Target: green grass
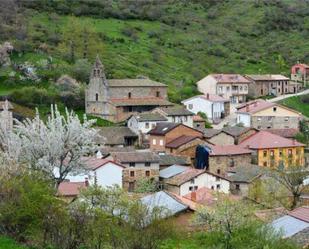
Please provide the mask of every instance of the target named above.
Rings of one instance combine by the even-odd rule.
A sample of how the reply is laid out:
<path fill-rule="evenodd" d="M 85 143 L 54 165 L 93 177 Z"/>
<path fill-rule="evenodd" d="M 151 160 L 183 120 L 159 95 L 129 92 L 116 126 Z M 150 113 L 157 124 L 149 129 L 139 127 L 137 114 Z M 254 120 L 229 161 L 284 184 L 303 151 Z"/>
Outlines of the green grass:
<path fill-rule="evenodd" d="M 0 237 L 0 249 L 26 249 L 26 247 L 19 245 L 17 243 L 10 239 L 5 237 Z"/>
<path fill-rule="evenodd" d="M 288 107 L 292 109 L 296 110 L 300 112 L 307 117 L 309 117 L 309 104 L 305 103 L 302 102 L 300 96 L 295 96 L 283 100 L 279 102 L 279 103 Z"/>

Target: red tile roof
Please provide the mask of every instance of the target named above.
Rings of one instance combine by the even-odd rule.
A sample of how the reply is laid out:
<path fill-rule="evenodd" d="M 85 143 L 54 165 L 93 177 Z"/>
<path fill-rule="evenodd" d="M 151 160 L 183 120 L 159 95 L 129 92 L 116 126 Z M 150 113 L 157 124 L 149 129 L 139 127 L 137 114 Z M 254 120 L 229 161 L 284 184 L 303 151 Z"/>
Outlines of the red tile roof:
<path fill-rule="evenodd" d="M 232 83 L 243 84 L 247 84 L 251 83 L 251 81 L 247 79 L 243 76 L 239 74 L 211 74 L 216 80 L 219 84 L 222 83 Z"/>
<path fill-rule="evenodd" d="M 211 148 L 211 152 L 210 155 L 215 156 L 230 155 L 234 155 L 251 154 L 252 152 L 252 151 L 241 146 L 237 145 L 211 145 L 210 148 Z"/>
<path fill-rule="evenodd" d="M 168 184 L 172 185 L 179 186 L 186 182 L 187 182 L 196 177 L 206 172 L 204 171 L 206 170 L 202 170 L 193 168 L 189 168 L 183 172 L 173 177 L 169 178 L 166 182 Z"/>
<path fill-rule="evenodd" d="M 124 167 L 122 168 L 126 167 L 118 163 L 111 160 L 104 159 L 93 157 L 85 157 L 84 156 L 83 161 L 86 165 L 86 167 L 92 170 L 96 170 L 98 168 L 107 164 L 108 163 L 112 163 L 120 167 Z"/>
<path fill-rule="evenodd" d="M 303 206 L 305 207 L 300 207 L 295 209 L 288 213 L 288 215 L 301 220 L 309 223 L 309 206 Z"/>
<path fill-rule="evenodd" d="M 173 140 L 166 144 L 166 147 L 169 148 L 177 148 L 183 145 L 192 141 L 193 140 L 200 138 L 200 136 L 193 136 L 183 135 Z"/>
<path fill-rule="evenodd" d="M 305 146 L 305 145 L 294 140 L 285 138 L 271 133 L 266 131 L 261 131 L 249 137 L 240 143 L 240 147 L 241 146 L 245 148 L 256 149 L 279 148 L 294 147 Z"/>
<path fill-rule="evenodd" d="M 58 188 L 57 194 L 58 196 L 71 197 L 75 197 L 79 195 L 81 189 L 87 188 L 86 187 L 85 182 L 61 182 Z"/>
<path fill-rule="evenodd" d="M 205 187 L 201 187 L 203 188 L 200 188 L 196 191 L 189 193 L 183 196 L 183 197 L 187 199 L 195 202 L 200 204 L 204 204 L 208 206 L 209 206 L 213 205 L 216 201 L 217 200 L 216 193 L 214 190 L 209 189 Z"/>
<path fill-rule="evenodd" d="M 257 112 L 265 109 L 276 105 L 275 103 L 269 102 L 261 99 L 257 99 L 257 100 L 250 101 L 244 104 L 237 107 L 237 112 L 253 114 Z"/>
<path fill-rule="evenodd" d="M 285 129 L 267 129 L 267 131 L 280 136 L 282 137 L 289 138 L 294 138 L 299 131 L 298 130 L 298 129 L 291 128 L 287 128 Z"/>

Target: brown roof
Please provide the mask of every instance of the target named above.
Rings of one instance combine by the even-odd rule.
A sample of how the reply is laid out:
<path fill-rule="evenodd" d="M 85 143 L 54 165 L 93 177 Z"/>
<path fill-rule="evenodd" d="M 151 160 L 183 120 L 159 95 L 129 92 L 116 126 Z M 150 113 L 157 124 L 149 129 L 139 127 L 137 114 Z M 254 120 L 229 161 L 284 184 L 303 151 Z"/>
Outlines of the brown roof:
<path fill-rule="evenodd" d="M 253 114 L 257 112 L 265 109 L 276 105 L 275 103 L 269 102 L 262 99 L 258 99 L 256 100 L 250 101 L 244 104 L 237 107 L 237 112 L 244 113 L 246 113 Z"/>
<path fill-rule="evenodd" d="M 138 138 L 137 134 L 136 134 L 131 130 L 127 127 L 100 127 L 99 129 L 98 127 L 98 132 L 100 136 L 101 137 L 97 137 L 97 143 L 101 143 L 107 145 L 121 145 L 125 144 L 125 138 Z"/>
<path fill-rule="evenodd" d="M 242 127 L 236 126 L 230 127 L 232 126 L 227 126 L 222 129 L 222 131 L 234 137 L 234 138 L 246 133 L 247 132 L 253 129 L 254 128 L 246 127 Z"/>
<path fill-rule="evenodd" d="M 159 164 L 160 158 L 156 153 L 150 152 L 140 151 L 136 151 L 134 152 L 121 152 L 111 153 L 115 161 L 122 163 L 128 163 L 133 162 L 137 163 L 152 162 L 158 162 Z"/>
<path fill-rule="evenodd" d="M 148 132 L 148 134 L 155 135 L 164 135 L 173 129 L 182 124 L 178 123 L 168 122 L 164 122 L 162 123 L 157 123 L 157 125 L 153 129 Z"/>
<path fill-rule="evenodd" d="M 92 170 L 96 170 L 96 169 L 105 165 L 108 163 L 112 163 L 120 167 L 123 167 L 124 169 L 124 166 L 118 163 L 111 160 L 103 159 L 104 158 L 89 157 L 85 157 L 82 159 L 85 164 L 86 164 L 86 167 Z"/>
<path fill-rule="evenodd" d="M 86 182 L 61 182 L 58 188 L 57 194 L 58 196 L 71 197 L 75 197 L 79 195 L 81 189 L 82 189 L 86 188 L 85 183 Z"/>
<path fill-rule="evenodd" d="M 299 131 L 298 130 L 298 129 L 291 128 L 287 128 L 285 129 L 267 129 L 267 131 L 280 136 L 282 137 L 289 138 L 294 138 Z"/>
<path fill-rule="evenodd" d="M 210 155 L 213 156 L 231 155 L 235 155 L 250 154 L 252 153 L 252 151 L 248 149 L 246 149 L 238 145 L 210 145 L 211 151 Z"/>
<path fill-rule="evenodd" d="M 117 107 L 124 106 L 169 106 L 173 105 L 172 103 L 166 100 L 161 98 L 149 97 L 145 97 L 141 98 L 129 98 L 131 99 L 125 98 L 114 98 L 110 99 L 110 100 L 113 105 Z"/>
<path fill-rule="evenodd" d="M 196 169 L 192 168 L 190 168 L 181 173 L 168 179 L 166 182 L 168 184 L 172 185 L 179 186 L 186 182 L 187 182 L 196 177 L 206 172 L 205 171 L 205 170 Z"/>
<path fill-rule="evenodd" d="M 246 77 L 252 80 L 257 81 L 266 81 L 283 80 L 288 80 L 290 79 L 283 75 L 273 74 L 264 74 L 262 75 L 246 75 Z"/>
<path fill-rule="evenodd" d="M 168 86 L 164 84 L 156 81 L 154 81 L 148 78 L 140 78 L 135 79 L 108 79 L 108 83 L 110 87 L 166 87 Z"/>
<path fill-rule="evenodd" d="M 247 138 L 243 141 L 239 145 L 246 148 L 255 149 L 278 148 L 294 147 L 305 146 L 305 145 L 294 140 L 285 138 L 271 133 L 266 131 L 261 131 Z"/>
<path fill-rule="evenodd" d="M 222 83 L 232 83 L 243 84 L 247 84 L 251 83 L 251 81 L 247 79 L 243 76 L 239 74 L 211 74 L 219 84 Z"/>
<path fill-rule="evenodd" d="M 201 128 L 200 130 L 204 133 L 204 137 L 209 139 L 210 138 L 211 138 L 216 135 L 220 133 L 222 131 L 217 129 Z"/>
<path fill-rule="evenodd" d="M 201 140 L 199 136 L 193 136 L 183 135 L 173 140 L 166 144 L 166 147 L 169 148 L 177 148 L 183 145 L 192 141 L 192 140 L 199 139 Z"/>
<path fill-rule="evenodd" d="M 288 215 L 301 220 L 309 223 L 309 206 L 302 206 L 304 207 L 300 207 L 293 210 L 288 213 Z"/>

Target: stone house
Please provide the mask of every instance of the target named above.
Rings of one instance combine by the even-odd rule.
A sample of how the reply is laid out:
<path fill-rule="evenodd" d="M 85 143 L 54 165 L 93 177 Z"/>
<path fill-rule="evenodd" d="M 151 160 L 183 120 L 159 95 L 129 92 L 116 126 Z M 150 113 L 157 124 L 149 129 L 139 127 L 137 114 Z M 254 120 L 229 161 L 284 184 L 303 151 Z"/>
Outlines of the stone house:
<path fill-rule="evenodd" d="M 305 161 L 304 154 L 304 146 L 306 145 L 300 143 L 295 140 L 285 138 L 266 131 L 261 131 L 248 138 L 241 142 L 239 146 L 241 146 L 244 148 L 252 150 L 254 159 L 257 165 L 271 168 L 275 168 L 281 165 L 287 167 L 295 165 L 304 165 Z"/>
<path fill-rule="evenodd" d="M 198 115 L 194 115 L 193 118 L 193 128 L 198 129 L 203 129 L 205 127 L 206 123 L 206 122 L 203 118 Z"/>
<path fill-rule="evenodd" d="M 8 131 L 13 129 L 13 106 L 10 102 L 6 100 L 7 101 L 0 101 L 0 129 L 2 129 L 4 131 Z"/>
<path fill-rule="evenodd" d="M 154 113 L 158 113 L 167 118 L 168 122 L 177 123 L 181 123 L 189 127 L 193 127 L 193 119 L 194 113 L 188 110 L 183 106 L 174 106 L 170 107 L 162 108 L 157 108 L 152 111 Z"/>
<path fill-rule="evenodd" d="M 195 169 L 191 168 L 187 168 L 187 169 L 181 172 L 175 170 L 174 174 L 169 174 L 169 177 L 164 178 L 163 181 L 164 188 L 168 191 L 176 194 L 182 196 L 186 195 L 191 192 L 195 191 L 203 187 L 205 187 L 225 193 L 229 193 L 229 181 L 225 179 L 221 176 L 213 174 L 204 170 Z"/>
<path fill-rule="evenodd" d="M 142 151 L 137 151 L 133 152 L 126 152 L 112 153 L 112 157 L 114 161 L 126 167 L 123 171 L 123 188 L 130 192 L 134 191 L 136 186 L 136 182 L 142 179 L 148 178 L 149 179 L 157 182 L 159 179 L 159 167 L 160 157 L 156 154 L 152 152 Z"/>
<path fill-rule="evenodd" d="M 286 129 L 290 128 L 299 129 L 299 122 L 302 118 L 301 113 L 276 103 L 269 102 L 261 99 L 257 99 L 259 100 L 254 100 L 242 105 L 237 108 L 237 118 L 236 120 L 238 124 L 242 124 L 246 127 L 252 127 L 256 129 Z"/>
<path fill-rule="evenodd" d="M 186 107 L 189 111 L 191 111 L 196 114 L 200 113 L 205 113 L 208 119 L 214 123 L 219 123 L 221 119 L 229 115 L 230 111 L 230 107 L 229 100 L 217 95 L 208 93 L 205 95 L 198 95 L 182 101 L 182 102 Z"/>
<path fill-rule="evenodd" d="M 249 85 L 251 84 L 251 81 L 241 75 L 237 74 L 211 74 L 197 82 L 197 86 L 199 91 L 205 95 L 208 93 L 218 95 L 226 99 L 229 99 L 231 104 L 237 103 L 241 103 L 245 102 L 248 94 Z"/>
<path fill-rule="evenodd" d="M 248 149 L 241 147 L 237 145 L 214 145 L 209 147 L 212 149 L 209 155 L 209 166 L 208 171 L 213 173 L 216 174 L 223 175 L 231 169 L 239 165 L 246 164 L 251 164 L 252 158 L 252 151 Z"/>
<path fill-rule="evenodd" d="M 192 136 L 196 137 L 203 138 L 203 132 L 200 131 L 179 123 L 173 123 L 167 122 L 165 123 L 158 123 L 157 126 L 148 133 L 150 136 L 149 141 L 150 139 L 150 149 L 153 151 L 164 153 L 166 152 L 166 144 L 168 144 L 172 141 L 184 135 L 187 136 Z"/>
<path fill-rule="evenodd" d="M 298 64 L 293 65 L 291 68 L 291 80 L 302 83 L 304 87 L 309 81 L 309 66 L 305 64 L 298 63 Z"/>
<path fill-rule="evenodd" d="M 289 93 L 289 83 L 290 79 L 282 75 L 275 75 L 267 74 L 265 75 L 246 75 L 245 77 L 251 81 L 252 82 L 249 86 L 249 95 L 252 97 L 257 97 L 270 95 L 274 95 L 276 96 Z"/>
<path fill-rule="evenodd" d="M 113 122 L 120 122 L 125 120 L 130 116 L 135 113 L 150 111 L 157 107 L 165 107 L 173 105 L 167 100 L 167 86 L 163 84 L 146 78 L 132 79 L 106 79 L 104 67 L 99 58 L 97 58 L 90 75 L 90 81 L 85 92 L 85 99 L 86 113 L 92 115 L 98 116 Z"/>
<path fill-rule="evenodd" d="M 102 145 L 110 147 L 126 147 L 138 145 L 138 135 L 136 134 L 127 127 L 100 127 L 99 129 L 98 127 L 98 132 L 99 136 L 96 138 L 96 142 L 99 147 L 103 146 Z"/>

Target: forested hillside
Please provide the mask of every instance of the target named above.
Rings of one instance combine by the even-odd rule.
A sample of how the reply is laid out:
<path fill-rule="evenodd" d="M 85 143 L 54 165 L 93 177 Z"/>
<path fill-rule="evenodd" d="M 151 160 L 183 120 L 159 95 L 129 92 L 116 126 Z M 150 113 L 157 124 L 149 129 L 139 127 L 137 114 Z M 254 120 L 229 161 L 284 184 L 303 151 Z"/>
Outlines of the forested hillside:
<path fill-rule="evenodd" d="M 211 72 L 268 73 L 289 73 L 289 66 L 299 60 L 309 63 L 309 1 L 276 0 L 272 1 L 264 0 L 196 0 L 188 1 L 184 0 L 172 1 L 161 0 L 145 1 L 133 1 L 71 0 L 60 0 L 56 1 L 46 0 L 0 0 L 0 44 L 5 41 L 10 41 L 15 49 L 12 58 L 12 67 L 0 69 L 0 93 L 7 94 L 18 85 L 29 85 L 29 79 L 21 78 L 17 65 L 28 63 L 34 67 L 40 79 L 36 86 L 46 87 L 63 74 L 68 74 L 80 81 L 87 81 L 87 73 L 96 55 L 99 54 L 106 68 L 109 78 L 135 77 L 141 75 L 169 84 L 169 91 L 172 101 L 178 101 L 193 94 L 196 90 L 194 84 L 198 80 Z"/>

